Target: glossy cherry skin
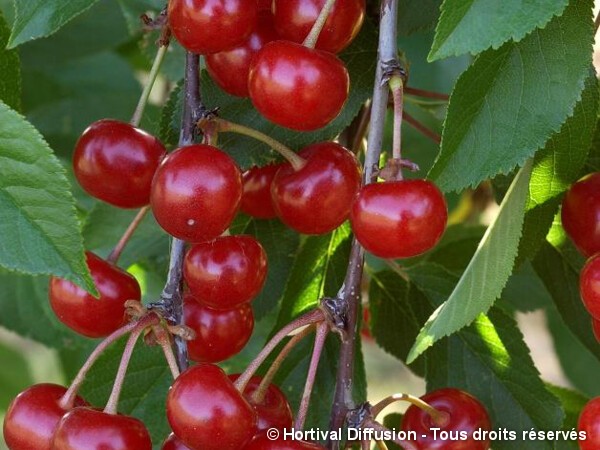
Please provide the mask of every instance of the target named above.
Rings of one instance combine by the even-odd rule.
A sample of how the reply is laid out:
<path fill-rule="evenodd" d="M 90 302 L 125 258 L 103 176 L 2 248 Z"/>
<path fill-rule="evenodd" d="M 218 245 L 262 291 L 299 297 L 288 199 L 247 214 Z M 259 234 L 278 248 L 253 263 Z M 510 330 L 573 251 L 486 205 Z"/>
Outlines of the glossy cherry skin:
<path fill-rule="evenodd" d="M 208 306 L 219 309 L 233 308 L 251 300 L 258 294 L 264 285 L 267 273 L 267 259 L 265 251 L 257 240 L 251 236 L 244 235 L 223 236 L 211 241 L 194 245 L 188 252 L 184 262 L 184 277 L 193 296 L 199 301 Z"/>
<path fill-rule="evenodd" d="M 262 10 L 268 10 L 270 11 L 272 7 L 272 0 L 258 0 L 258 3 L 259 11 Z"/>
<path fill-rule="evenodd" d="M 89 126 L 83 133 L 76 144 L 73 160 L 74 173 L 79 183 L 87 193 L 114 206 L 125 208 L 138 208 L 149 204 L 151 183 L 155 172 L 166 153 L 165 148 L 159 140 L 147 133 L 129 124 L 114 120 L 100 120 Z"/>
<path fill-rule="evenodd" d="M 257 402 L 252 395 L 257 391 L 263 379 L 261 376 L 253 376 L 248 383 L 244 391 L 244 396 L 254 408 L 258 417 L 258 425 L 257 427 L 259 431 L 266 430 L 273 428 L 280 430 L 289 429 L 293 428 L 293 417 L 290 405 L 282 391 L 274 384 L 270 383 L 261 402 Z M 234 383 L 240 375 L 238 374 L 228 376 Z"/>
<path fill-rule="evenodd" d="M 349 75 L 342 61 L 333 54 L 305 47 L 292 42 L 278 40 L 266 44 L 256 55 L 251 65 L 248 85 L 251 100 L 257 110 L 269 120 L 281 126 L 300 131 L 309 131 L 322 128 L 338 116 L 348 98 L 349 88 Z"/>
<path fill-rule="evenodd" d="M 192 450 L 187 446 L 172 432 L 163 443 L 161 449 L 162 450 Z"/>
<path fill-rule="evenodd" d="M 249 97 L 248 84 L 248 78 L 252 59 L 265 44 L 279 38 L 274 29 L 272 13 L 268 12 L 261 12 L 259 15 L 257 26 L 247 39 L 239 45 L 229 50 L 209 55 L 205 58 L 208 71 L 215 82 L 226 92 L 234 96 L 245 97 Z"/>
<path fill-rule="evenodd" d="M 449 388 L 434 391 L 420 398 L 439 411 L 447 414 L 447 424 L 436 424 L 427 413 L 415 406 L 410 406 L 403 417 L 401 427 L 403 431 L 415 431 L 418 439 L 412 443 L 420 450 L 487 450 L 490 446 L 489 440 L 477 441 L 472 436 L 476 430 L 491 430 L 491 424 L 489 416 L 485 408 L 476 398 L 461 390 Z M 467 440 L 440 440 L 438 431 L 438 439 L 434 440 L 434 434 L 430 432 L 430 428 L 438 428 L 442 431 L 453 432 L 466 432 Z"/>
<path fill-rule="evenodd" d="M 223 361 L 237 354 L 244 348 L 251 336 L 254 326 L 254 319 L 252 308 L 246 303 L 227 310 L 219 310 L 211 308 L 200 303 L 189 294 L 187 294 L 184 303 L 184 310 L 185 324 L 196 333 L 196 338 L 188 342 L 188 350 L 190 359 L 199 362 L 210 362 L 215 363 Z"/>
<path fill-rule="evenodd" d="M 141 287 L 134 277 L 121 269 L 90 252 L 86 252 L 86 261 L 100 297 L 96 298 L 72 282 L 54 277 L 50 279 L 49 295 L 51 307 L 60 321 L 81 335 L 93 338 L 105 337 L 115 331 L 126 323 L 125 303 L 129 300 L 141 301 Z"/>
<path fill-rule="evenodd" d="M 399 181 L 369 184 L 361 189 L 352 207 L 350 218 L 354 234 L 363 247 L 376 256 L 383 258 L 404 258 L 416 256 L 433 248 L 441 238 L 445 230 L 448 216 L 446 203 L 443 195 L 433 183 L 425 180 L 405 180 Z"/>
<path fill-rule="evenodd" d="M 148 431 L 143 423 L 138 419 L 124 415 L 110 414 L 87 407 L 78 407 L 65 414 L 59 423 L 54 433 L 52 450 L 152 450 L 152 443 Z"/>
<path fill-rule="evenodd" d="M 583 178 L 573 185 L 567 192 L 563 200 L 561 213 L 562 225 L 568 235 L 584 256 L 589 257 L 600 251 L 600 173 L 593 173 Z"/>
<path fill-rule="evenodd" d="M 585 431 L 586 435 L 586 440 L 581 440 L 578 442 L 580 450 L 598 450 L 600 447 L 600 397 L 596 397 L 589 401 L 580 413 L 578 424 L 578 429 L 580 433 Z"/>
<path fill-rule="evenodd" d="M 61 418 L 67 411 L 59 406 L 59 401 L 68 390 L 62 386 L 51 384 L 38 384 L 30 387 L 18 395 L 10 404 L 4 419 L 3 434 L 7 446 L 12 450 L 52 450 L 51 443 L 53 434 Z M 80 397 L 76 397 L 75 406 L 82 406 L 86 404 Z"/>
<path fill-rule="evenodd" d="M 192 448 L 206 450 L 239 450 L 256 434 L 257 417 L 253 408 L 236 389 L 223 370 L 214 365 L 202 363 L 188 369 L 177 378 L 169 391 L 167 398 L 167 417 L 173 431 L 185 444 Z"/>
<path fill-rule="evenodd" d="M 309 146 L 298 153 L 307 161 L 302 169 L 295 171 L 290 165 L 286 165 L 278 171 L 272 183 L 271 193 L 275 209 L 282 222 L 300 233 L 309 234 L 322 234 L 333 230 L 342 224 L 348 217 L 352 203 L 360 187 L 360 170 L 356 157 L 338 143 L 324 142 Z"/>
<path fill-rule="evenodd" d="M 243 174 L 243 192 L 241 205 L 240 209 L 245 213 L 253 217 L 261 219 L 271 219 L 277 217 L 271 196 L 271 185 L 276 173 L 284 164 L 270 164 L 262 167 L 254 167 L 250 169 Z"/>
<path fill-rule="evenodd" d="M 600 321 L 600 254 L 597 254 L 589 259 L 582 270 L 580 276 L 580 291 L 581 297 L 586 308 L 593 318 Z"/>
<path fill-rule="evenodd" d="M 254 438 L 250 443 L 243 448 L 243 450 L 325 450 L 325 447 L 320 445 L 303 441 L 279 438 L 276 440 L 270 440 L 265 433 L 261 433 Z"/>
<path fill-rule="evenodd" d="M 204 55 L 219 52 L 230 49 L 243 42 L 250 34 L 256 25 L 258 10 L 257 0 L 170 0 L 168 8 L 169 23 L 175 36 L 182 46 L 191 52 Z"/>
<path fill-rule="evenodd" d="M 359 32 L 365 17 L 365 0 L 337 0 L 319 36 L 315 48 L 329 52 L 337 53 L 346 48 Z M 274 0 L 273 7 L 276 30 L 282 38 L 298 43 L 302 43 L 310 32 L 321 11 L 327 0 Z"/>
<path fill-rule="evenodd" d="M 228 228 L 239 208 L 242 192 L 241 172 L 233 159 L 225 153 L 213 146 L 201 144 L 182 147 L 167 156 L 157 171 L 153 180 L 151 194 L 151 202 L 152 210 L 157 221 L 168 233 L 180 239 L 192 242 L 200 242 L 213 239 L 220 235 Z"/>
<path fill-rule="evenodd" d="M 592 329 L 597 341 L 600 343 L 600 320 L 592 319 Z"/>

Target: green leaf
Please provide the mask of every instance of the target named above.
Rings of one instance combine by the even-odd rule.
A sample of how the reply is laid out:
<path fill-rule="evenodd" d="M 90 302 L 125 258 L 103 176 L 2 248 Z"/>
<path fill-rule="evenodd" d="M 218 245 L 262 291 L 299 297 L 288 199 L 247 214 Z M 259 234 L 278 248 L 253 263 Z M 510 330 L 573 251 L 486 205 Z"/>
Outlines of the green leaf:
<path fill-rule="evenodd" d="M 561 387 L 546 384 L 547 389 L 560 400 L 566 415 L 562 429 L 569 432 L 578 429 L 578 425 L 579 415 L 589 399 L 578 392 Z M 579 450 L 580 448 L 577 441 L 557 441 L 555 448 L 557 450 Z"/>
<path fill-rule="evenodd" d="M 444 191 L 458 190 L 472 186 L 499 173 L 507 173 L 535 154 L 573 112 L 589 73 L 593 29 L 590 0 L 574 0 L 561 17 L 553 19 L 545 29 L 536 31 L 518 43 L 507 43 L 499 49 L 484 52 L 459 79 L 452 94 L 445 123 L 440 155 L 429 175 Z"/>
<path fill-rule="evenodd" d="M 501 206 L 496 219 L 489 227 L 472 259 L 449 298 L 430 318 L 421 331 L 408 357 L 409 364 L 436 341 L 459 330 L 477 318 L 480 313 L 485 313 L 500 295 L 512 271 L 518 248 L 521 233 L 532 163 L 528 162 L 515 179 Z"/>
<path fill-rule="evenodd" d="M 398 3 L 398 35 L 409 35 L 421 31 L 426 31 L 432 29 L 435 25 L 440 14 L 440 6 L 443 0 L 406 0 Z"/>
<path fill-rule="evenodd" d="M 94 293 L 95 288 L 85 263 L 83 244 L 75 211 L 74 202 L 64 170 L 37 130 L 22 117 L 0 102 L 0 265 L 10 270 L 37 275 L 56 275 L 70 280 Z"/>
<path fill-rule="evenodd" d="M 6 411 L 9 404 L 20 392 L 30 386 L 33 382 L 27 362 L 23 356 L 23 352 L 6 346 L 0 342 L 0 367 L 2 367 L 2 371 L 0 371 L 0 386 L 3 386 L 0 390 L 0 411 Z"/>
<path fill-rule="evenodd" d="M 75 17 L 91 7 L 97 0 L 15 0 L 16 16 L 9 44 L 9 48 L 13 48 L 27 41 L 51 35 Z"/>
<path fill-rule="evenodd" d="M 441 9 L 441 16 L 436 31 L 435 40 L 428 59 L 433 60 L 467 53 L 476 54 L 491 47 L 496 48 L 510 40 L 515 42 L 519 41 L 536 28 L 544 28 L 553 17 L 561 14 L 568 4 L 568 0 L 536 0 L 524 2 L 520 0 L 507 0 L 500 2 L 493 0 L 445 0 Z"/>
<path fill-rule="evenodd" d="M 0 11 L 0 73 L 3 75 L 0 78 L 0 101 L 2 101 L 10 107 L 16 110 L 20 110 L 21 100 L 21 73 L 19 56 L 17 50 L 10 50 L 6 49 L 7 44 L 10 33 L 10 29 Z"/>

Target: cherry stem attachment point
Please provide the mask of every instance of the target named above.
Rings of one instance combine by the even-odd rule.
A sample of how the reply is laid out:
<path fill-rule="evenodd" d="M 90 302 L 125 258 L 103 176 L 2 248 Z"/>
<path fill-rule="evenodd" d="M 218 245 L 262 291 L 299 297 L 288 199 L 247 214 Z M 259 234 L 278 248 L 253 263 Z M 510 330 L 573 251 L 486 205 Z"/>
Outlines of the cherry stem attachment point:
<path fill-rule="evenodd" d="M 151 92 L 159 73 L 162 64 L 166 55 L 169 46 L 167 42 L 160 46 L 155 57 L 148 79 L 145 85 L 137 106 L 131 119 L 130 124 L 136 127 L 139 126 L 150 97 Z"/>
<path fill-rule="evenodd" d="M 303 46 L 314 49 L 323 28 L 328 18 L 331 11 L 335 5 L 336 0 L 327 0 L 320 12 L 314 24 L 309 33 L 303 42 Z"/>
<path fill-rule="evenodd" d="M 436 409 L 421 399 L 417 397 L 408 394 L 401 393 L 390 396 L 382 400 L 371 408 L 372 417 L 375 418 L 381 413 L 381 411 L 391 404 L 402 401 L 407 402 L 417 407 L 427 413 L 431 418 L 435 425 L 442 427 L 447 425 L 450 418 L 448 413 Z"/>
<path fill-rule="evenodd" d="M 404 103 L 404 82 L 401 76 L 397 75 L 393 75 L 388 82 L 393 97 L 394 109 L 393 141 L 393 158 L 399 161 L 402 157 L 401 153 L 402 145 L 402 127 Z M 399 178 L 401 181 L 402 175 L 400 171 Z"/>
<path fill-rule="evenodd" d="M 127 244 L 133 235 L 136 230 L 143 220 L 151 207 L 146 206 L 141 208 L 136 215 L 124 233 L 115 247 L 111 252 L 107 258 L 107 261 L 113 264 L 116 264 Z"/>

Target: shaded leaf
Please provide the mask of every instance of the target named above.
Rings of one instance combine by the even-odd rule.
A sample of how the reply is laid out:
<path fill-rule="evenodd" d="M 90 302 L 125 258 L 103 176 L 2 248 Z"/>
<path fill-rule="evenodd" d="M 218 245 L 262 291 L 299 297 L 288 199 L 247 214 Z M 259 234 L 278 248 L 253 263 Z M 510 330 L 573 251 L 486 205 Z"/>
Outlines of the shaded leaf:
<path fill-rule="evenodd" d="M 14 110 L 20 110 L 21 102 L 21 78 L 20 59 L 17 51 L 6 49 L 7 44 L 10 33 L 10 29 L 0 11 L 0 72 L 2 75 L 0 78 L 0 101 L 2 101 Z"/>

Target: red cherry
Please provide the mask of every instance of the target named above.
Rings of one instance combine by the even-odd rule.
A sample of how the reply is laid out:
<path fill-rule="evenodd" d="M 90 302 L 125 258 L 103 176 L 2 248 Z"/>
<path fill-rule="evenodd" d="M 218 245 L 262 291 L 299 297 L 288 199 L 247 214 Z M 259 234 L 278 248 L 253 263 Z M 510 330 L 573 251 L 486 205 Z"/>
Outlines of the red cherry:
<path fill-rule="evenodd" d="M 346 48 L 359 32 L 365 17 L 365 0 L 337 0 L 319 36 L 315 48 L 333 53 L 337 53 Z M 321 11 L 327 0 L 274 0 L 275 25 L 278 33 L 284 39 L 299 43 L 303 42 L 310 32 Z"/>
<path fill-rule="evenodd" d="M 220 237 L 212 241 L 194 245 L 187 253 L 184 264 L 184 276 L 192 294 L 202 303 L 213 308 L 222 309 L 232 308 L 249 301 L 257 295 L 264 285 L 267 273 L 267 260 L 265 252 L 259 242 L 251 236 L 239 235 Z"/>
<path fill-rule="evenodd" d="M 230 49 L 243 42 L 255 27 L 258 11 L 258 5 L 256 0 L 170 0 L 168 7 L 169 24 L 175 36 L 182 46 L 193 53 L 204 54 L 215 53 Z"/>
<path fill-rule="evenodd" d="M 273 181 L 271 190 L 274 207 L 281 220 L 290 227 L 301 233 L 308 234 L 321 234 L 329 232 L 341 225 L 348 217 L 353 200 L 360 187 L 360 170 L 356 157 L 342 146 L 331 141 L 308 146 L 299 153 L 307 161 L 302 169 L 295 171 L 289 164 L 282 167 L 277 173 Z"/>
<path fill-rule="evenodd" d="M 257 26 L 249 37 L 239 45 L 229 50 L 209 55 L 205 58 L 208 71 L 217 84 L 225 91 L 232 95 L 243 97 L 249 97 L 248 84 L 248 79 L 251 62 L 258 51 L 268 42 L 279 39 L 274 29 L 272 13 L 268 12 L 263 12 L 259 14 Z"/>
<path fill-rule="evenodd" d="M 586 434 L 586 440 L 579 440 L 579 450 L 598 450 L 600 447 L 600 397 L 596 397 L 588 402 L 581 412 L 579 417 L 578 428 L 578 432 Z"/>
<path fill-rule="evenodd" d="M 597 254 L 587 261 L 580 275 L 580 292 L 584 305 L 593 318 L 600 321 L 600 254 Z"/>
<path fill-rule="evenodd" d="M 594 335 L 595 336 L 597 341 L 600 343 L 600 320 L 595 320 L 597 319 L 592 318 L 592 327 Z"/>
<path fill-rule="evenodd" d="M 61 386 L 52 384 L 37 384 L 20 393 L 10 404 L 4 418 L 3 435 L 7 446 L 12 450 L 52 450 L 51 441 L 57 425 L 66 411 L 59 406 L 59 402 L 68 389 Z M 75 406 L 82 406 L 86 404 L 80 397 L 76 397 Z"/>
<path fill-rule="evenodd" d="M 596 253 L 600 252 L 600 172 L 591 174 L 583 178 L 571 186 L 563 199 L 561 216 L 563 228 L 577 247 L 586 257 L 590 257 Z"/>
<path fill-rule="evenodd" d="M 74 172 L 78 181 L 85 191 L 94 197 L 121 208 L 138 208 L 149 204 L 151 182 L 155 172 L 166 153 L 165 148 L 159 140 L 147 133 L 129 124 L 113 120 L 100 120 L 89 126 L 83 133 L 76 144 L 73 160 Z"/>
<path fill-rule="evenodd" d="M 184 444 L 174 433 L 171 433 L 163 443 L 161 449 L 162 450 L 192 450 Z"/>
<path fill-rule="evenodd" d="M 49 295 L 51 307 L 60 321 L 78 333 L 88 337 L 95 338 L 107 336 L 122 326 L 126 323 L 125 301 L 132 300 L 141 301 L 141 289 L 135 278 L 125 271 L 90 252 L 86 252 L 86 262 L 101 298 L 96 298 L 72 282 L 54 277 L 50 279 Z"/>
<path fill-rule="evenodd" d="M 198 362 L 210 362 L 214 363 L 223 361 L 237 354 L 244 348 L 251 336 L 254 326 L 254 319 L 252 309 L 247 303 L 227 310 L 217 310 L 204 305 L 188 294 L 185 299 L 184 307 L 185 324 L 197 333 L 195 339 L 188 341 L 189 358 Z"/>
<path fill-rule="evenodd" d="M 303 441 L 289 439 L 285 440 L 281 438 L 274 440 L 269 439 L 265 433 L 261 433 L 254 438 L 243 450 L 325 450 L 325 447 L 320 445 Z"/>
<path fill-rule="evenodd" d="M 322 128 L 338 116 L 348 98 L 349 88 L 349 75 L 342 61 L 333 54 L 313 49 L 288 41 L 272 41 L 264 46 L 256 55 L 251 65 L 248 85 L 251 99 L 257 110 L 269 120 L 281 126 L 300 131 L 309 131 Z"/>
<path fill-rule="evenodd" d="M 205 450 L 238 450 L 249 441 L 256 432 L 257 418 L 255 411 L 252 407 L 235 388 L 222 369 L 214 365 L 201 363 L 185 371 L 176 379 L 167 396 L 167 418 L 175 434 L 189 447 Z"/>
<path fill-rule="evenodd" d="M 52 450 L 103 450 L 107 449 L 114 450 L 152 450 L 152 443 L 148 431 L 141 421 L 132 417 L 121 415 L 111 414 L 85 407 L 78 407 L 65 414 L 59 423 L 55 431 L 52 444 Z"/>
<path fill-rule="evenodd" d="M 350 218 L 354 234 L 363 247 L 376 256 L 383 258 L 405 258 L 415 256 L 425 252 L 434 247 L 443 235 L 447 222 L 447 209 L 444 196 L 434 184 L 425 180 L 406 180 L 392 182 L 376 183 L 365 186 L 361 189 L 352 207 Z"/>
<path fill-rule="evenodd" d="M 258 389 L 263 379 L 261 376 L 252 376 L 244 391 L 244 396 L 254 408 L 258 417 L 258 425 L 257 427 L 259 431 L 275 428 L 279 430 L 291 429 L 293 425 L 293 417 L 290 405 L 282 391 L 274 384 L 270 383 L 261 402 L 258 402 L 252 397 Z M 229 377 L 233 382 L 239 378 L 239 374 L 229 375 Z"/>
<path fill-rule="evenodd" d="M 401 428 L 406 431 L 416 432 L 417 438 L 413 443 L 419 450 L 488 450 L 490 445 L 489 440 L 474 440 L 473 433 L 478 430 L 491 430 L 491 425 L 489 416 L 484 406 L 474 397 L 467 393 L 457 389 L 447 388 L 434 391 L 422 397 L 425 402 L 439 411 L 447 414 L 446 423 L 442 424 L 435 423 L 428 414 L 414 405 L 409 407 L 403 417 Z M 452 436 L 460 432 L 466 433 L 466 440 L 439 439 L 442 431 L 453 433 Z M 430 431 L 431 427 L 440 429 L 437 435 L 438 439 L 434 439 L 434 434 Z"/>
<path fill-rule="evenodd" d="M 272 4 L 272 0 L 258 0 L 258 6 L 259 10 L 271 10 Z"/>
<path fill-rule="evenodd" d="M 250 169 L 243 174 L 243 195 L 240 209 L 245 213 L 253 217 L 263 219 L 270 219 L 275 218 L 277 214 L 274 208 L 271 196 L 271 185 L 276 173 L 284 164 L 270 164 L 262 167 L 254 167 Z"/>
<path fill-rule="evenodd" d="M 151 204 L 154 215 L 159 224 L 169 233 L 177 238 L 193 242 L 200 242 L 216 238 L 228 228 L 238 210 L 242 194 L 241 173 L 234 160 L 225 153 L 213 146 L 201 144 L 180 148 L 167 156 L 157 171 L 152 184 Z"/>

